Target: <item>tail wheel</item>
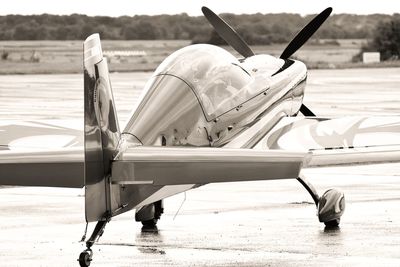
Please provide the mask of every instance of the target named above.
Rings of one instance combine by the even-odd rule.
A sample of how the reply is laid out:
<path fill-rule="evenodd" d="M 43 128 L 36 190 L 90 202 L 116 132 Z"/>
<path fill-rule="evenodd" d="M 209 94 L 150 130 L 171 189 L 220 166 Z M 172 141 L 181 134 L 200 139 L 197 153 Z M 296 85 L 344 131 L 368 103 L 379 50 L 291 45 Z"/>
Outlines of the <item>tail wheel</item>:
<path fill-rule="evenodd" d="M 92 260 L 92 251 L 90 250 L 84 250 L 79 256 L 79 257 L 78 261 L 81 267 L 86 267 L 90 266 L 90 264 Z"/>

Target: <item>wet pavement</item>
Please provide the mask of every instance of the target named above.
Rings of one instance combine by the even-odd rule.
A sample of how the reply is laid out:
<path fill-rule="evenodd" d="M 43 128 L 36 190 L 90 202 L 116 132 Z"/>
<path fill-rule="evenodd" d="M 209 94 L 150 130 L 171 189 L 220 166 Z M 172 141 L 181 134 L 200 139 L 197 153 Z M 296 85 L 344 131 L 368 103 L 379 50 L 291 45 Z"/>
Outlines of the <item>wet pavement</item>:
<path fill-rule="evenodd" d="M 400 164 L 382 164 L 367 166 L 326 168 L 305 170 L 305 173 L 321 193 L 332 186 L 344 190 L 346 197 L 346 210 L 339 229 L 327 230 L 318 222 L 314 206 L 310 197 L 296 180 L 260 182 L 230 183 L 209 185 L 187 192 L 185 201 L 177 216 L 175 215 L 185 198 L 184 193 L 165 200 L 166 212 L 159 223 L 157 232 L 141 232 L 141 226 L 134 221 L 134 212 L 129 212 L 113 219 L 107 227 L 99 243 L 95 245 L 93 266 L 320 266 L 324 264 L 331 266 L 400 266 L 400 176 Z M 0 258 L 3 266 L 69 266 L 77 264 L 76 259 L 85 246 L 79 241 L 84 231 L 83 189 L 31 188 L 2 188 L 0 192 Z"/>
<path fill-rule="evenodd" d="M 114 218 L 106 228 L 104 234 L 94 248 L 93 266 L 319 266 L 400 266 L 400 164 L 389 164 L 308 169 L 303 172 L 322 194 L 327 188 L 336 187 L 342 189 L 346 197 L 346 210 L 339 229 L 327 230 L 317 220 L 315 208 L 311 198 L 296 180 L 216 184 L 209 185 L 169 198 L 165 202 L 165 213 L 159 223 L 157 232 L 141 232 L 141 225 L 135 222 L 133 211 Z M 84 244 L 79 242 L 84 232 L 84 201 L 82 189 L 8 187 L 0 189 L 0 266 L 76 266 L 79 253 L 84 249 Z M 371 114 L 400 114 L 399 95 L 400 69 L 357 70 L 310 71 L 309 85 L 305 101 L 317 114 L 328 116 Z M 3 102 L 0 111 L 0 119 L 47 119 L 51 116 L 63 119 L 79 119 L 82 108 L 81 75 L 53 75 L 17 76 L 0 76 L 0 96 Z M 130 109 L 136 100 L 149 73 L 127 74 L 112 74 L 117 106 L 122 122 L 128 118 Z"/>

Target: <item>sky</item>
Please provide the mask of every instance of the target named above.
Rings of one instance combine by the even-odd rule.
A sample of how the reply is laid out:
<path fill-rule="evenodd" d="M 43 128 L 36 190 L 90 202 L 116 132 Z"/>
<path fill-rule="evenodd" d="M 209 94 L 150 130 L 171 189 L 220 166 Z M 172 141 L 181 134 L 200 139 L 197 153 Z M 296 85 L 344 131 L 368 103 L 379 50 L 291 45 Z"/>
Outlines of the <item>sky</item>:
<path fill-rule="evenodd" d="M 130 16 L 137 15 L 176 14 L 185 13 L 195 16 L 201 15 L 201 6 L 207 6 L 217 13 L 233 13 L 240 14 L 245 13 L 249 14 L 258 12 L 263 13 L 298 13 L 303 15 L 320 13 L 319 12 L 329 6 L 333 7 L 334 14 L 344 13 L 363 14 L 383 13 L 387 14 L 400 13 L 400 0 L 375 0 L 371 1 L 351 0 L 240 0 L 139 0 L 65 0 L 61 1 L 53 0 L 6 0 L 7 2 L 0 7 L 0 15 L 13 14 L 21 14 L 23 15 L 47 13 L 52 14 L 70 14 L 74 13 L 85 14 L 91 16 L 97 15 L 112 16 L 121 16 L 126 15 Z"/>

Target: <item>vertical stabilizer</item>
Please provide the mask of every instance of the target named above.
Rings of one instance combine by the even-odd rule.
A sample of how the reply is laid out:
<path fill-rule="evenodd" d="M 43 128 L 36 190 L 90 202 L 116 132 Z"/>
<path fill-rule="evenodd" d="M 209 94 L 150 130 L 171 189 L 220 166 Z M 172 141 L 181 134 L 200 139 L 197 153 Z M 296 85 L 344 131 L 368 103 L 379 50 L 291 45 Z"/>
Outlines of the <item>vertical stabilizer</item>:
<path fill-rule="evenodd" d="M 120 133 L 111 86 L 109 78 L 107 60 L 103 57 L 99 34 L 93 34 L 86 39 L 83 46 L 84 60 L 84 109 L 85 153 L 85 211 L 87 222 L 102 220 L 106 219 L 107 215 L 111 211 L 110 189 L 109 178 L 111 171 L 111 161 L 116 150 L 117 145 L 120 138 Z"/>

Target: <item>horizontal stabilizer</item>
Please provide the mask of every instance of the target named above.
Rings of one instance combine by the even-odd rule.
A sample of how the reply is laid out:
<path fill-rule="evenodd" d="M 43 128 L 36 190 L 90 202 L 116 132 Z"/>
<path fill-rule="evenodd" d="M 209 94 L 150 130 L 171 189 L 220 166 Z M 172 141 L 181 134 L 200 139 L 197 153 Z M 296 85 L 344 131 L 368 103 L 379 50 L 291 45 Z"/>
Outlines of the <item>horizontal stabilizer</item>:
<path fill-rule="evenodd" d="M 248 149 L 201 148 L 165 147 L 140 147 L 131 148 L 124 152 L 120 160 L 114 161 L 112 168 L 112 182 L 115 184 L 142 184 L 165 185 L 192 184 L 204 184 L 216 182 L 225 182 L 278 179 L 297 178 L 304 161 L 307 159 L 307 154 L 303 153 L 284 151 L 259 151 Z"/>

